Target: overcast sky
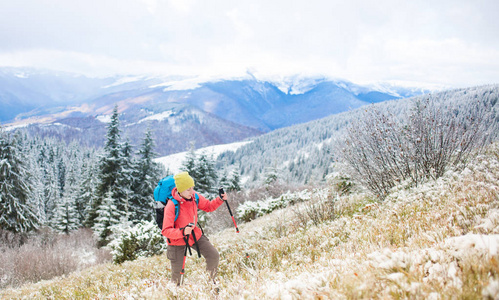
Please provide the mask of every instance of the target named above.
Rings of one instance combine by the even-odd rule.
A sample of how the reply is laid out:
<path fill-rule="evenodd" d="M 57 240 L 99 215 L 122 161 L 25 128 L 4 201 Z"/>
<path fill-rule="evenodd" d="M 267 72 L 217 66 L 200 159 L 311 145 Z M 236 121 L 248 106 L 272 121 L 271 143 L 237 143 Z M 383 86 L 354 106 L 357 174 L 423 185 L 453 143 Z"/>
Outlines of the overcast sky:
<path fill-rule="evenodd" d="M 295 75 L 321 75 L 349 80 L 358 83 L 389 81 L 462 87 L 499 82 L 499 1 L 495 0 L 376 0 L 351 0 L 345 1 L 325 0 L 114 0 L 0 0 L 0 66 L 31 66 L 103 76 L 119 73 L 124 74 L 153 73 L 209 76 L 214 75 L 235 76 L 244 74 L 249 71 L 261 77 L 279 77 Z"/>

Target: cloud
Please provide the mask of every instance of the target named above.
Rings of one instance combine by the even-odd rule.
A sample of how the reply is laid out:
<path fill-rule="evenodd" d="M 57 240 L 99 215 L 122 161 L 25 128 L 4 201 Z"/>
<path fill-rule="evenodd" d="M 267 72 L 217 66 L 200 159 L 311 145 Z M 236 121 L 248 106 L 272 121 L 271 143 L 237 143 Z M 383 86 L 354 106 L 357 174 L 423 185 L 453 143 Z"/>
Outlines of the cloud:
<path fill-rule="evenodd" d="M 68 1 L 52 0 L 3 1 L 0 7 L 0 65 L 22 65 L 50 67 L 89 74 L 135 73 L 202 74 L 243 74 L 249 69 L 262 74 L 280 75 L 305 74 L 320 74 L 360 81 L 399 80 L 424 82 L 429 80 L 452 86 L 459 86 L 499 82 L 496 61 L 499 61 L 499 19 L 495 15 L 499 8 L 498 2 L 494 0 L 399 1 L 395 0 L 372 1 L 362 0 L 343 1 L 293 0 L 284 1 L 176 0 L 123 0 L 119 2 L 107 0 Z"/>

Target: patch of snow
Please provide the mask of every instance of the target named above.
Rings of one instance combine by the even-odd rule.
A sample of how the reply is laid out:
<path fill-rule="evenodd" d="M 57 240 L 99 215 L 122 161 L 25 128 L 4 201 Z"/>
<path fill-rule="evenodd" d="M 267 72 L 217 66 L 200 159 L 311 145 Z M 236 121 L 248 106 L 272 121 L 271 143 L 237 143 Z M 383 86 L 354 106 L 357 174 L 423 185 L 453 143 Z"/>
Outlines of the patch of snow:
<path fill-rule="evenodd" d="M 271 82 L 281 91 L 286 94 L 293 95 L 297 95 L 304 94 L 316 87 L 320 83 L 326 79 L 322 78 L 310 78 L 290 77 L 292 78 L 274 79 L 270 79 L 270 83 Z"/>
<path fill-rule="evenodd" d="M 111 117 L 113 116 L 109 115 L 100 115 L 96 117 L 97 120 L 103 123 L 110 123 L 111 121 Z"/>
<path fill-rule="evenodd" d="M 18 78 L 24 79 L 29 78 L 29 75 L 27 73 L 21 72 L 20 73 L 16 73 L 14 76 Z"/>
<path fill-rule="evenodd" d="M 167 120 L 170 127 L 170 130 L 173 132 L 180 132 L 181 130 L 181 126 L 177 125 L 177 120 L 174 118 L 168 118 Z"/>
<path fill-rule="evenodd" d="M 499 281 L 497 280 L 493 280 L 489 282 L 489 283 L 482 291 L 482 295 L 484 299 L 499 299 Z"/>
<path fill-rule="evenodd" d="M 9 125 L 8 125 L 2 128 L 6 131 L 10 131 L 20 128 L 24 128 L 30 125 L 29 123 L 23 123 L 25 124 Z"/>
<path fill-rule="evenodd" d="M 150 88 L 166 87 L 162 90 L 164 91 L 171 91 L 192 90 L 201 87 L 202 83 L 210 82 L 215 80 L 217 79 L 205 77 L 193 77 L 195 78 L 190 78 L 179 80 L 168 81 L 163 83 L 150 86 Z"/>
<path fill-rule="evenodd" d="M 117 86 L 128 83 L 138 81 L 142 79 L 142 77 L 132 76 L 130 77 L 126 77 L 120 78 L 113 83 L 109 85 L 102 87 L 104 89 Z"/>
<path fill-rule="evenodd" d="M 167 169 L 168 169 L 173 173 L 177 173 L 181 171 L 182 164 L 185 163 L 186 155 L 190 152 L 186 151 L 184 152 L 176 153 L 174 154 L 158 158 L 157 157 L 154 161 L 159 163 L 163 165 Z M 205 154 L 211 156 L 215 159 L 222 153 L 228 151 L 235 151 L 241 147 L 253 141 L 245 141 L 243 142 L 238 142 L 234 143 L 211 146 L 203 148 L 196 150 L 196 154 Z"/>
<path fill-rule="evenodd" d="M 481 233 L 492 233 L 496 234 L 499 233 L 499 209 L 489 209 L 485 218 L 480 218 L 479 221 L 479 225 L 476 225 L 475 228 L 481 230 Z"/>
<path fill-rule="evenodd" d="M 54 122 L 56 123 L 48 124 L 41 125 L 41 127 L 56 126 L 61 127 L 70 128 L 74 129 L 78 131 L 82 131 L 82 129 L 81 128 L 77 128 L 64 124 L 60 124 L 62 123 Z"/>
<path fill-rule="evenodd" d="M 156 120 L 157 121 L 162 121 L 173 115 L 175 113 L 171 110 L 169 110 L 161 113 L 152 115 L 142 119 L 137 122 L 139 124 L 143 122 Z"/>
<path fill-rule="evenodd" d="M 450 248 L 453 249 L 459 253 L 465 253 L 470 250 L 474 249 L 483 252 L 487 252 L 489 255 L 494 256 L 498 255 L 499 243 L 499 234 L 490 235 L 472 234 L 468 234 L 466 235 L 449 238 L 445 240 L 445 245 Z"/>
<path fill-rule="evenodd" d="M 305 272 L 300 274 L 296 277 L 291 279 L 286 278 L 285 274 L 278 272 L 278 279 L 267 283 L 267 287 L 265 288 L 267 297 L 273 299 L 297 299 L 302 298 L 309 299 L 315 298 L 316 292 L 326 281 L 327 273 L 313 273 Z"/>

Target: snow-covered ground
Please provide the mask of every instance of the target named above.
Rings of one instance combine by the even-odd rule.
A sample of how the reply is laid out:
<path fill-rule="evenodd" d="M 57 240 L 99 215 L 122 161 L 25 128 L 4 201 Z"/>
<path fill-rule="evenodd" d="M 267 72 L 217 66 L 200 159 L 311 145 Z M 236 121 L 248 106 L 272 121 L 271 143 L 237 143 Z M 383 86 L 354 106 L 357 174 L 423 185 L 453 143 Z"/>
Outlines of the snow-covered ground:
<path fill-rule="evenodd" d="M 13 299 L 73 299 L 77 294 L 81 298 L 156 299 L 428 299 L 499 299 L 499 210 L 497 206 L 499 198 L 499 147 L 496 145 L 472 161 L 463 172 L 448 171 L 438 180 L 425 182 L 416 187 L 401 184 L 395 187 L 384 201 L 377 201 L 367 194 L 357 192 L 341 196 L 334 193 L 333 186 L 325 186 L 313 191 L 283 195 L 282 202 L 291 197 L 302 198 L 295 205 L 279 209 L 272 208 L 277 199 L 261 200 L 257 205 L 265 214 L 249 222 L 238 222 L 239 234 L 232 227 L 209 235 L 210 239 L 220 254 L 216 287 L 208 277 L 204 259 L 199 259 L 195 254 L 187 257 L 184 283 L 180 288 L 169 281 L 170 272 L 166 254 L 124 262 L 120 265 L 102 265 L 48 281 L 0 291 L 0 298 Z M 222 206 L 223 218 L 231 218 Z M 328 212 L 333 214 L 325 219 L 321 217 Z"/>
<path fill-rule="evenodd" d="M 174 154 L 158 158 L 157 157 L 154 161 L 161 164 L 168 170 L 172 173 L 177 173 L 181 171 L 181 165 L 185 162 L 188 151 L 177 153 Z M 196 154 L 204 154 L 208 156 L 208 157 L 213 156 L 213 159 L 215 159 L 222 153 L 228 151 L 235 151 L 239 148 L 251 142 L 252 141 L 243 141 L 234 143 L 211 146 L 203 148 L 196 150 Z"/>

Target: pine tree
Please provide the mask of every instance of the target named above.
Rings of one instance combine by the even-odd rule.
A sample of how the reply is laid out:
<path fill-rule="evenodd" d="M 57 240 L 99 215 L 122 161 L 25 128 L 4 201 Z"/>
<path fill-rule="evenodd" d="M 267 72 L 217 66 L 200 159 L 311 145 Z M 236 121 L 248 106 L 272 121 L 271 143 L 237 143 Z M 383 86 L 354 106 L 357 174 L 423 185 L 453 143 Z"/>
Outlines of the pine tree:
<path fill-rule="evenodd" d="M 33 190 L 31 194 L 31 201 L 37 217 L 39 221 L 40 225 L 46 224 L 47 221 L 43 203 L 44 203 L 44 192 L 45 188 L 43 175 L 44 173 L 39 164 L 38 155 L 40 150 L 40 146 L 37 140 L 33 140 L 33 146 L 30 150 L 28 161 L 29 168 L 31 175 L 30 179 Z"/>
<path fill-rule="evenodd" d="M 119 121 L 118 108 L 116 104 L 114 108 L 110 123 L 108 126 L 108 130 L 104 149 L 104 153 L 100 160 L 99 169 L 99 175 L 98 173 L 99 180 L 96 191 L 96 196 L 93 200 L 85 225 L 88 227 L 93 227 L 98 216 L 98 210 L 104 199 L 109 192 L 112 192 L 111 195 L 116 196 L 117 181 L 121 174 L 122 161 L 121 156 L 120 138 Z"/>
<path fill-rule="evenodd" d="M 79 228 L 80 222 L 78 218 L 74 197 L 63 197 L 57 206 L 54 214 L 53 223 L 52 227 L 58 231 L 68 234 L 70 232 Z"/>
<path fill-rule="evenodd" d="M 116 199 L 119 199 L 117 207 L 119 211 L 121 211 L 127 218 L 131 215 L 130 208 L 130 204 L 131 200 L 134 196 L 133 185 L 134 187 L 136 172 L 137 164 L 133 156 L 132 157 L 133 152 L 132 147 L 128 138 L 121 147 L 121 159 L 122 163 L 121 168 L 121 172 L 120 176 L 117 181 L 116 195 Z"/>
<path fill-rule="evenodd" d="M 229 181 L 230 184 L 228 190 L 231 191 L 241 191 L 241 185 L 239 173 L 234 169 L 231 173 Z"/>
<path fill-rule="evenodd" d="M 91 156 L 90 153 L 84 154 L 84 161 L 82 167 L 82 176 L 80 184 L 78 188 L 77 195 L 75 200 L 76 204 L 76 209 L 78 218 L 80 224 L 83 224 L 87 216 L 91 210 L 91 205 L 92 201 L 95 196 L 96 185 L 97 180 L 96 179 L 97 169 L 95 161 Z"/>
<path fill-rule="evenodd" d="M 15 140 L 11 140 L 9 136 L 0 129 L 0 228 L 14 232 L 26 232 L 37 228 L 39 221 L 32 206 L 29 201 L 32 190 L 29 179 L 30 175 L 25 165 L 26 159 L 20 150 Z"/>
<path fill-rule="evenodd" d="M 265 173 L 265 177 L 264 184 L 268 187 L 274 185 L 278 180 L 278 172 L 277 168 L 271 167 L 267 168 L 266 169 Z"/>
<path fill-rule="evenodd" d="M 66 233 L 78 228 L 82 225 L 78 216 L 77 203 L 76 199 L 79 189 L 79 185 L 81 177 L 82 162 L 79 158 L 79 149 L 75 143 L 71 143 L 68 148 L 70 150 L 66 152 L 67 157 L 62 158 L 60 161 L 64 162 L 64 171 L 65 169 L 64 181 L 61 185 L 64 187 L 62 196 L 56 208 L 55 214 L 52 222 L 53 226 L 52 227 L 57 230 Z"/>
<path fill-rule="evenodd" d="M 57 170 L 55 164 L 56 158 L 55 160 L 56 154 L 52 145 L 45 143 L 45 151 L 42 152 L 40 158 L 40 167 L 43 171 L 42 172 L 43 184 L 44 188 L 43 193 L 43 199 L 42 203 L 41 203 L 44 215 L 44 223 L 42 224 L 48 225 L 52 216 L 59 198 L 59 193 L 57 175 Z"/>
<path fill-rule="evenodd" d="M 226 170 L 225 169 L 220 177 L 219 186 L 222 187 L 226 188 L 228 190 L 229 185 L 230 187 L 230 182 L 228 178 L 228 175 Z"/>
<path fill-rule="evenodd" d="M 117 209 L 116 205 L 116 201 L 112 191 L 106 192 L 106 194 L 99 207 L 93 228 L 94 234 L 97 238 L 99 247 L 103 247 L 109 243 L 109 238 L 112 232 L 112 227 L 120 223 L 120 215 Z"/>
<path fill-rule="evenodd" d="M 158 181 L 161 174 L 159 165 L 153 161 L 155 154 L 153 150 L 154 146 L 154 142 L 152 138 L 152 134 L 150 130 L 148 130 L 138 153 L 139 159 L 137 165 L 137 173 L 134 186 L 134 196 L 130 207 L 132 212 L 132 220 L 136 221 L 152 219 L 153 205 L 152 197 L 154 192 L 154 189 Z"/>
<path fill-rule="evenodd" d="M 196 175 L 192 176 L 195 182 L 196 188 L 199 192 L 211 194 L 212 193 L 216 193 L 216 188 L 215 184 L 217 181 L 217 175 L 215 169 L 215 165 L 213 159 L 208 158 L 207 154 L 202 154 L 199 158 L 196 168 L 195 174 Z"/>
<path fill-rule="evenodd" d="M 60 199 L 63 195 L 65 187 L 66 181 L 66 166 L 64 162 L 64 158 L 63 157 L 59 157 L 58 163 L 57 166 L 57 181 L 59 193 L 59 195 Z"/>
<path fill-rule="evenodd" d="M 194 144 L 192 142 L 191 145 L 189 152 L 187 154 L 182 166 L 182 170 L 187 172 L 191 175 L 190 176 L 194 178 L 198 178 L 196 163 L 197 161 L 197 155 L 194 148 Z"/>

